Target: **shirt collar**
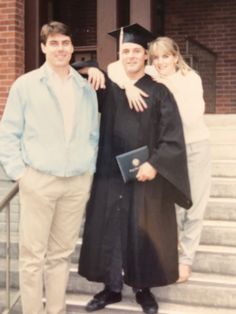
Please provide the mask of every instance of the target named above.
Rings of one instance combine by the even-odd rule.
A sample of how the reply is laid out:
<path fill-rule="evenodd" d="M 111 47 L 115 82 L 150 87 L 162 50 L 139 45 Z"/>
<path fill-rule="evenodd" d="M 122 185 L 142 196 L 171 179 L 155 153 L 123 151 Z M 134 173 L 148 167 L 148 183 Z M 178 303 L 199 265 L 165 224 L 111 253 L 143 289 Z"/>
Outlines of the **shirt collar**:
<path fill-rule="evenodd" d="M 39 75 L 40 79 L 46 80 L 50 79 L 51 75 L 55 74 L 55 73 L 49 65 L 48 65 L 46 61 L 40 68 L 39 71 L 40 69 Z M 68 76 L 74 79 L 76 82 L 80 87 L 84 87 L 87 83 L 85 79 L 74 69 L 72 68 L 74 67 L 69 66 L 69 72 Z"/>
<path fill-rule="evenodd" d="M 48 74 L 49 78 L 54 78 L 52 77 L 60 78 L 59 76 L 46 61 L 45 63 L 45 67 Z M 69 71 L 67 75 L 64 79 L 65 81 L 70 79 L 75 75 L 73 75 L 74 73 L 72 71 L 72 67 L 70 66 L 68 67 Z"/>

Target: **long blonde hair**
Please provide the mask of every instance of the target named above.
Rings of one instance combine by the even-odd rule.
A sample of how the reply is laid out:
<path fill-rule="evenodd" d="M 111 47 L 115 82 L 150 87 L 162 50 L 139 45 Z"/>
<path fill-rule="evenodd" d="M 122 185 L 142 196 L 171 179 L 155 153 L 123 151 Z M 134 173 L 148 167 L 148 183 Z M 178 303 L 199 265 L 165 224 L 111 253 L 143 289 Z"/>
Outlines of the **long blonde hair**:
<path fill-rule="evenodd" d="M 153 59 L 157 53 L 158 50 L 164 51 L 165 53 L 169 53 L 177 57 L 176 70 L 180 70 L 183 75 L 184 75 L 189 71 L 193 69 L 185 62 L 185 61 L 182 55 L 181 54 L 178 44 L 172 39 L 168 37 L 158 37 L 158 38 L 151 42 L 149 46 L 148 53 L 149 51 L 149 61 L 151 64 Z"/>

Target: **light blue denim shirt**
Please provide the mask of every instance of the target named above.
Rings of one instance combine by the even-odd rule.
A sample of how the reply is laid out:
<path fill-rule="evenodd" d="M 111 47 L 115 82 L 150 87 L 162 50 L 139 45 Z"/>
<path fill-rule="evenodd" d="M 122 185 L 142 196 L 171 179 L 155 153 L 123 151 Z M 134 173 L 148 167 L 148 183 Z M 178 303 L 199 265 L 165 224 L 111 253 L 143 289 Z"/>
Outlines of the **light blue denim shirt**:
<path fill-rule="evenodd" d="M 46 63 L 40 68 L 25 74 L 18 78 L 11 87 L 4 114 L 0 123 L 0 161 L 9 177 L 14 180 L 22 173 L 27 166 L 51 175 L 66 177 L 80 175 L 88 171 L 92 174 L 95 170 L 97 151 L 99 136 L 99 128 L 97 102 L 96 94 L 87 82 L 73 69 L 71 69 L 75 95 L 76 106 L 74 118 L 74 125 L 70 139 L 66 142 L 64 130 L 63 118 L 58 101 L 48 82 L 48 75 Z"/>

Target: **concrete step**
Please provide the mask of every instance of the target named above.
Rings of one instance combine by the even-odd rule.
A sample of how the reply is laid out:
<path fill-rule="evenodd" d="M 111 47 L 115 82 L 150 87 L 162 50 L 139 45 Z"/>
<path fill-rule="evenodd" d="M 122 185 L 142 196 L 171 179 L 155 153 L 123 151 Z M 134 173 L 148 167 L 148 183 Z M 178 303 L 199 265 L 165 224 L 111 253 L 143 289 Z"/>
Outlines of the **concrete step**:
<path fill-rule="evenodd" d="M 233 314 L 235 313 L 234 309 L 221 308 L 217 307 L 210 307 L 194 306 L 178 303 L 158 302 L 159 308 L 158 314 L 213 314 Z M 127 298 L 123 298 L 121 302 L 107 306 L 105 309 L 99 310 L 99 314 L 134 314 L 143 313 L 140 307 L 135 301 L 134 295 Z M 87 313 L 84 308 L 93 295 L 79 293 L 77 294 L 72 294 L 68 293 L 66 299 L 67 308 L 66 311 L 67 314 L 76 314 L 78 313 L 83 314 Z M 20 301 L 18 301 L 15 306 L 11 312 L 11 314 L 22 314 L 22 311 Z M 3 303 L 1 303 L 0 311 L 2 312 L 4 308 Z M 1 295 L 4 294 L 4 291 L 0 291 L 0 303 L 1 301 Z"/>
<path fill-rule="evenodd" d="M 20 214 L 18 198 L 16 198 L 18 197 L 14 198 L 10 204 L 10 230 L 15 233 L 19 231 L 19 220 Z M 6 232 L 7 228 L 7 222 L 6 224 L 7 218 L 7 210 L 5 207 L 0 214 L 0 234 L 4 234 Z"/>
<path fill-rule="evenodd" d="M 19 230 L 19 226 L 18 222 L 14 221 L 11 221 L 10 228 L 11 231 L 14 232 L 18 232 Z M 0 233 L 5 233 L 7 228 L 7 227 L 6 223 L 1 221 L 0 219 Z M 3 219 L 5 220 L 6 219 L 2 218 Z"/>
<path fill-rule="evenodd" d="M 210 193 L 211 197 L 226 198 L 236 198 L 236 178 L 225 178 L 214 177 L 212 180 L 211 192 Z"/>
<path fill-rule="evenodd" d="M 226 127 L 230 128 L 233 127 L 233 129 L 236 125 L 236 114 L 205 114 L 204 117 L 204 119 L 206 123 L 209 128 L 216 127 Z"/>
<path fill-rule="evenodd" d="M 213 144 L 219 143 L 219 144 L 223 143 L 222 144 L 226 143 L 232 145 L 236 143 L 236 127 L 230 127 L 225 126 L 221 127 L 211 127 L 209 128 L 210 136 L 210 143 Z"/>
<path fill-rule="evenodd" d="M 14 290 L 19 289 L 19 264 L 17 259 L 11 259 L 10 264 L 10 287 L 14 292 Z M 0 288 L 5 288 L 6 286 L 6 271 L 7 267 L 6 260 L 2 258 L 0 260 Z"/>
<path fill-rule="evenodd" d="M 236 221 L 236 198 L 220 197 L 210 197 L 205 214 L 205 219 L 210 220 L 225 220 Z M 17 233 L 19 228 L 18 224 L 19 220 L 19 211 L 18 200 L 14 200 L 11 206 L 11 226 L 12 224 L 11 231 Z M 4 232 L 6 229 L 5 220 L 5 211 L 0 213 L 0 231 Z M 216 189 L 218 190 L 221 183 L 217 177 L 214 186 L 212 189 L 212 194 L 217 192 Z"/>
<path fill-rule="evenodd" d="M 206 273 L 213 273 L 227 275 L 236 275 L 236 247 L 228 246 L 206 245 L 201 244 L 197 250 L 193 268 L 194 271 Z M 75 268 L 78 261 L 81 243 L 82 239 L 79 239 L 76 247 L 75 251 L 72 256 L 72 261 Z M 17 259 L 19 252 L 17 239 L 12 243 L 10 251 L 12 259 Z M 6 246 L 4 241 L 0 241 L 0 257 L 1 259 L 5 258 Z"/>
<path fill-rule="evenodd" d="M 212 314 L 213 312 L 216 314 L 232 314 L 234 313 L 232 309 L 222 308 L 221 309 L 213 307 L 214 308 L 205 307 L 201 307 L 182 304 L 171 303 L 163 302 L 158 302 L 159 306 L 158 314 Z M 140 307 L 135 301 L 134 295 L 129 298 L 122 299 L 122 302 L 107 306 L 107 308 L 99 311 L 100 314 L 106 314 L 112 313 L 116 314 L 139 313 L 143 313 Z M 67 297 L 68 314 L 85 313 L 84 307 L 87 303 L 92 297 L 92 295 L 80 295 L 82 294 L 75 295 L 69 294 Z"/>
<path fill-rule="evenodd" d="M 222 219 L 226 220 L 231 219 L 236 220 L 236 177 L 231 177 L 226 178 L 218 177 L 213 177 L 212 180 L 211 194 L 211 198 L 209 201 L 208 208 L 206 212 L 207 217 L 211 217 L 214 219 Z M 18 231 L 19 211 L 19 200 L 16 196 L 11 203 L 11 213 L 12 231 Z M 0 213 L 0 230 L 5 230 L 5 210 Z"/>
<path fill-rule="evenodd" d="M 211 145 L 211 155 L 213 160 L 235 160 L 236 158 L 236 153 L 235 144 L 229 143 L 216 143 L 212 142 Z"/>
<path fill-rule="evenodd" d="M 12 260 L 13 259 L 17 259 L 19 255 L 18 240 L 18 234 L 14 233 L 15 234 L 11 234 L 10 255 Z M 6 254 L 6 239 L 5 235 L 1 234 L 0 239 L 0 259 L 5 258 Z"/>
<path fill-rule="evenodd" d="M 236 221 L 236 198 L 221 198 L 211 197 L 208 202 L 208 203 L 205 214 L 205 219 L 210 220 Z"/>
<path fill-rule="evenodd" d="M 190 279 L 187 283 L 179 284 L 175 284 L 165 287 L 151 289 L 160 302 L 183 303 L 187 305 L 196 306 L 221 307 L 231 309 L 236 309 L 236 276 L 227 276 L 198 273 L 193 273 Z M 77 275 L 77 269 L 71 270 L 68 286 L 68 292 L 79 293 L 94 294 L 102 288 L 101 284 L 89 282 L 80 276 Z M 124 295 L 131 298 L 133 295 L 132 291 L 129 287 L 124 287 Z"/>
<path fill-rule="evenodd" d="M 227 177 L 225 178 L 230 177 L 235 178 L 236 176 L 236 160 L 231 160 L 223 159 L 221 160 L 212 160 L 212 176 L 215 177 L 223 177 L 221 178 Z"/>
<path fill-rule="evenodd" d="M 232 246 L 236 247 L 236 222 L 234 221 L 226 221 L 204 220 L 203 225 L 203 229 L 201 237 L 201 244 L 215 245 L 226 246 Z"/>
<path fill-rule="evenodd" d="M 205 245 L 201 244 L 198 248 L 195 257 L 193 267 L 193 271 L 196 272 L 221 274 L 222 275 L 231 275 L 236 276 L 236 247 L 227 246 Z"/>
<path fill-rule="evenodd" d="M 206 273 L 199 273 L 193 272 L 188 282 L 183 284 L 175 284 L 165 287 L 157 288 L 153 288 L 153 292 L 160 302 L 177 303 L 192 306 L 217 307 L 231 309 L 236 309 L 236 276 L 229 276 Z M 69 278 L 67 292 L 75 294 L 88 294 L 92 295 L 102 289 L 103 285 L 99 283 L 90 282 L 78 275 L 76 265 L 72 265 Z M 12 261 L 11 286 L 13 289 L 17 289 L 19 281 L 16 261 Z M 132 290 L 125 285 L 123 295 L 128 298 L 134 297 L 133 296 Z M 1 288 L 3 288 L 4 276 L 1 270 L 0 275 Z M 2 270 L 3 265 L 1 265 Z"/>
<path fill-rule="evenodd" d="M 218 178 L 214 178 L 212 184 L 212 188 L 211 192 L 212 196 L 209 200 L 205 214 L 205 219 L 222 220 L 236 220 L 236 198 L 228 197 L 228 195 L 236 194 L 236 189 L 234 192 L 234 188 L 236 180 L 233 179 L 230 181 L 224 178 L 225 179 Z M 11 205 L 11 232 L 19 232 L 19 208 L 18 199 L 15 199 Z M 6 224 L 5 211 L 0 213 L 0 232 L 5 232 L 6 228 Z M 224 192 L 225 197 L 221 197 Z M 226 184 L 224 185 L 225 180 L 226 180 Z M 222 188 L 222 184 L 225 186 Z M 216 197 L 214 196 L 219 195 Z"/>
<path fill-rule="evenodd" d="M 10 228 L 11 232 L 14 232 L 15 233 L 19 231 L 19 227 L 18 218 L 13 217 L 12 219 L 11 217 Z M 1 233 L 5 234 L 7 229 L 7 225 L 5 221 L 5 218 L 3 217 L 0 218 L 1 219 L 3 220 L 0 220 L 0 233 Z"/>
<path fill-rule="evenodd" d="M 208 273 L 212 273 L 226 275 L 232 275 L 236 276 L 236 246 L 231 246 L 209 245 L 200 244 L 196 253 L 195 261 L 193 266 L 193 270 L 199 272 Z M 74 253 L 72 256 L 72 262 L 74 265 L 74 267 L 77 267 L 78 259 L 80 253 L 80 249 L 82 241 L 82 239 L 79 239 Z"/>
<path fill-rule="evenodd" d="M 210 220 L 236 221 L 236 199 L 234 198 L 211 197 L 209 200 L 205 213 L 205 219 Z M 17 207 L 16 207 L 14 213 L 14 209 L 11 213 L 11 232 L 16 233 L 18 233 L 19 229 L 19 211 Z M 5 212 L 1 212 L 3 213 L 0 213 L 0 235 L 1 233 L 3 237 L 4 236 L 6 229 L 6 223 Z"/>

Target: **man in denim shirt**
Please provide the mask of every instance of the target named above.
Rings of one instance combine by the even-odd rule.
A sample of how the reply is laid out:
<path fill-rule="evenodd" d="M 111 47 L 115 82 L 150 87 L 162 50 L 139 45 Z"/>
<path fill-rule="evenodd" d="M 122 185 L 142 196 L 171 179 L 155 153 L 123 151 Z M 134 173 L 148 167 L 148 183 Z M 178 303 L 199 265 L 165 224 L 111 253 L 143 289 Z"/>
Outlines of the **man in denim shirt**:
<path fill-rule="evenodd" d="M 96 94 L 89 85 L 69 64 L 73 50 L 71 35 L 67 26 L 59 22 L 50 22 L 42 27 L 41 34 L 41 47 L 46 59 L 45 64 L 38 69 L 23 75 L 15 81 L 10 91 L 5 111 L 0 124 L 0 160 L 6 172 L 10 178 L 19 182 L 19 189 L 21 209 L 20 230 L 20 286 L 23 314 L 39 314 L 44 313 L 42 301 L 43 281 L 43 274 L 47 301 L 46 312 L 52 314 L 60 314 L 65 313 L 65 293 L 69 270 L 69 258 L 74 249 L 78 236 L 79 228 L 86 203 L 89 196 L 92 177 L 95 170 L 99 132 Z"/>

